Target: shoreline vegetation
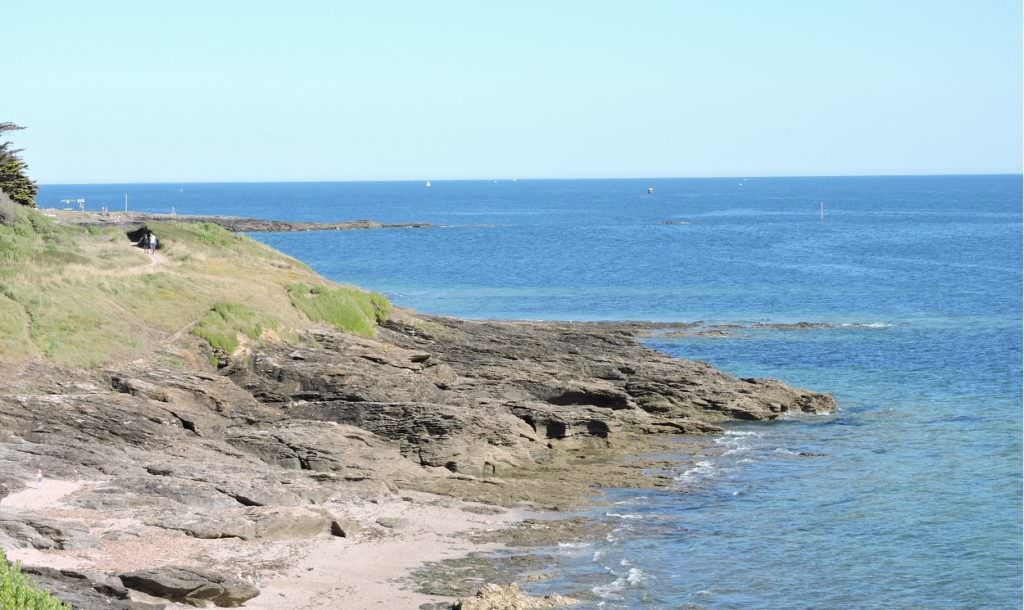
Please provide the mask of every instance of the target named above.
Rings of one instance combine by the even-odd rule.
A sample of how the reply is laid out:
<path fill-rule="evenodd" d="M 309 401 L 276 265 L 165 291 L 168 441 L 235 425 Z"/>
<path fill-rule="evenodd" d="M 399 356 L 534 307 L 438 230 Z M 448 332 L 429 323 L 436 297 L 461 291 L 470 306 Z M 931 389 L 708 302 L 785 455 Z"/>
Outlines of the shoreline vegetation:
<path fill-rule="evenodd" d="M 532 548 L 594 535 L 594 524 L 578 518 L 559 518 L 559 512 L 587 505 L 602 488 L 671 486 L 666 469 L 708 449 L 707 439 L 729 422 L 831 412 L 832 397 L 765 379 L 738 379 L 699 362 L 674 359 L 639 344 L 638 336 L 651 332 L 702 332 L 698 324 L 477 321 L 426 315 L 395 307 L 381 295 L 327 281 L 300 262 L 224 227 L 226 221 L 145 218 L 106 223 L 75 222 L 23 208 L 12 226 L 0 226 L 0 444 L 0 548 L 42 587 L 77 608 L 185 608 L 182 604 L 258 608 L 450 608 L 558 607 L 573 603 L 568 597 L 532 598 L 513 587 L 483 586 L 502 579 L 481 555 L 505 545 Z M 159 236 L 162 248 L 150 257 L 127 237 L 141 221 Z"/>

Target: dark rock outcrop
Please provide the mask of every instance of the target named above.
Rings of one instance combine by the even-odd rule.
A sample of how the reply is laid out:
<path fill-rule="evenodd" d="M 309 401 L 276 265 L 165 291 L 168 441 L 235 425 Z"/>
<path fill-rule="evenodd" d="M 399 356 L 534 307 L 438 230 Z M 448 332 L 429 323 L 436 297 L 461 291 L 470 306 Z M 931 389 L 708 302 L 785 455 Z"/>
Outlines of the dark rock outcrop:
<path fill-rule="evenodd" d="M 166 604 L 132 600 L 127 589 L 113 579 L 95 579 L 83 573 L 72 570 L 60 570 L 44 567 L 23 567 L 22 572 L 26 574 L 38 585 L 55 594 L 62 600 L 75 608 L 103 608 L 113 610 L 162 610 Z"/>
<path fill-rule="evenodd" d="M 641 468 L 614 473 L 613 458 L 625 452 L 644 452 L 650 434 L 715 434 L 727 420 L 772 420 L 787 414 L 827 412 L 833 408 L 832 398 L 770 380 L 738 379 L 701 363 L 674 359 L 642 346 L 635 337 L 643 325 L 467 321 L 396 312 L 375 340 L 324 330 L 306 334 L 299 345 L 259 344 L 217 373 L 141 362 L 102 373 L 60 370 L 35 362 L 13 377 L 0 393 L 0 497 L 19 492 L 41 470 L 47 478 L 90 482 L 61 500 L 72 514 L 5 508 L 0 520 L 0 544 L 7 548 L 32 548 L 50 552 L 96 548 L 98 544 L 160 535 L 197 543 L 210 540 L 302 540 L 318 536 L 350 536 L 402 526 L 401 522 L 365 523 L 323 507 L 329 503 L 369 501 L 404 489 L 436 492 L 493 503 L 531 502 L 559 506 L 585 496 L 591 484 L 640 484 Z M 179 601 L 236 604 L 256 589 L 200 570 L 154 566 L 148 570 L 125 569 L 121 581 L 128 587 Z M 79 608 L 132 607 L 115 586 L 107 596 L 121 607 L 83 601 Z M 96 593 L 95 580 L 50 575 Z"/>

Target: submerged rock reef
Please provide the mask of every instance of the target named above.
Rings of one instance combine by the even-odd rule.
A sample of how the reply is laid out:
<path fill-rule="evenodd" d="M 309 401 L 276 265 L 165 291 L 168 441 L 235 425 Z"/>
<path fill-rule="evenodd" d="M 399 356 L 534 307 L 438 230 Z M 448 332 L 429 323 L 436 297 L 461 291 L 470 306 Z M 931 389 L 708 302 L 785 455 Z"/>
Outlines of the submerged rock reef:
<path fill-rule="evenodd" d="M 667 435 L 714 434 L 729 420 L 771 420 L 790 413 L 820 414 L 834 409 L 832 397 L 765 379 L 738 379 L 702 363 L 674 359 L 642 346 L 636 339 L 644 324 L 472 321 L 395 312 L 372 339 L 325 329 L 308 330 L 296 344 L 256 343 L 222 361 L 219 369 L 169 359 L 132 362 L 90 373 L 37 362 L 22 368 L 5 383 L 0 396 L 0 548 L 18 550 L 35 579 L 78 608 L 156 608 L 168 604 L 236 606 L 258 594 L 261 578 L 286 570 L 289 556 L 272 542 L 382 535 L 397 527 L 417 527 L 400 519 L 371 519 L 358 506 L 394 498 L 425 503 L 437 495 L 493 505 L 562 508 L 582 502 L 596 486 L 658 484 L 657 477 L 621 459 L 648 451 Z M 473 600 L 462 607 L 493 607 Z"/>

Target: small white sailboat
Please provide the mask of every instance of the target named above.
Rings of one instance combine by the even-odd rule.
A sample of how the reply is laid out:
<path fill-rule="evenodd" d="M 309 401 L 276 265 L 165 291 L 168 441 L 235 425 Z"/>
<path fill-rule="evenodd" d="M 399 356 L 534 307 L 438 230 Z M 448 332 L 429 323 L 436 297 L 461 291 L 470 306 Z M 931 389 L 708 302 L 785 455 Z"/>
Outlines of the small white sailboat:
<path fill-rule="evenodd" d="M 425 186 L 426 188 L 430 188 L 432 185 L 430 180 L 427 180 L 425 184 Z"/>
<path fill-rule="evenodd" d="M 647 194 L 652 195 L 650 194 L 654 194 L 655 190 L 653 186 L 651 186 L 647 188 Z"/>

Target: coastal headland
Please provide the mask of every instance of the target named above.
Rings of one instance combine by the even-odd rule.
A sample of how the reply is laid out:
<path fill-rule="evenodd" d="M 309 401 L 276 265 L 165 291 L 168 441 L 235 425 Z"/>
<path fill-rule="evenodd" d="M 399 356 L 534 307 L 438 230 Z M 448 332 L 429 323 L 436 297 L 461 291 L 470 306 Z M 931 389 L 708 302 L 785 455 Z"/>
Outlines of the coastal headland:
<path fill-rule="evenodd" d="M 395 223 L 384 223 L 367 219 L 336 222 L 311 222 L 274 220 L 231 216 L 209 215 L 169 214 L 129 211 L 125 212 L 91 212 L 55 209 L 42 209 L 42 213 L 68 224 L 89 227 L 115 227 L 127 229 L 137 229 L 149 223 L 174 222 L 183 223 L 206 223 L 218 225 L 232 232 L 277 232 L 332 231 L 383 229 L 415 229 L 438 228 L 441 226 L 423 222 Z"/>
<path fill-rule="evenodd" d="M 686 324 L 477 321 L 426 315 L 393 307 L 383 296 L 326 281 L 297 260 L 224 229 L 225 222 L 142 221 L 161 236 L 162 249 L 149 256 L 127 239 L 136 222 L 80 226 L 25 209 L 14 226 L 0 226 L 0 466 L 0 547 L 38 583 L 77 608 L 141 609 L 210 604 L 254 608 L 447 608 L 457 601 L 442 590 L 413 590 L 397 581 L 425 563 L 452 559 L 527 535 L 559 543 L 559 526 L 537 514 L 581 506 L 601 487 L 655 487 L 673 484 L 650 455 L 669 446 L 685 461 L 687 444 L 721 432 L 726 422 L 830 412 L 832 397 L 767 379 L 738 379 L 702 363 L 671 358 L 641 345 L 637 335 L 656 329 L 685 330 Z M 555 607 L 571 599 L 530 599 L 512 588 L 491 587 L 456 608 Z"/>

